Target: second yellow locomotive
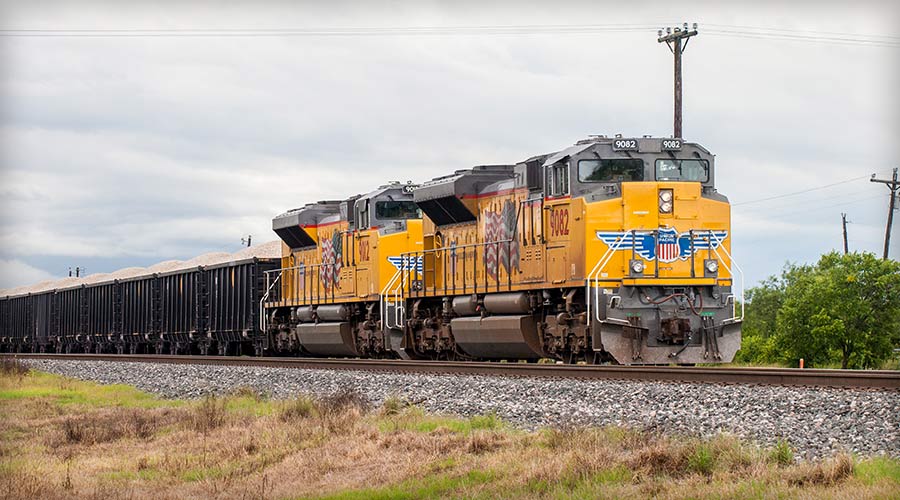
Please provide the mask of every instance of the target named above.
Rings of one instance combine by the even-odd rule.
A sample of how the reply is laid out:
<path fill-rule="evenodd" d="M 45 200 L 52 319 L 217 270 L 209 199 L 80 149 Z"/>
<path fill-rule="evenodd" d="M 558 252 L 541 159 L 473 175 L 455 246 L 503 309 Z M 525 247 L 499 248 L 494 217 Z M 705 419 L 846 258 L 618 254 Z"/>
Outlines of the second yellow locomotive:
<path fill-rule="evenodd" d="M 434 359 L 558 359 L 569 362 L 643 364 L 730 362 L 740 345 L 740 315 L 735 311 L 734 284 L 736 268 L 731 258 L 730 204 L 715 188 L 714 156 L 702 146 L 677 139 L 592 137 L 559 152 L 533 157 L 517 164 L 480 166 L 431 180 L 420 186 L 393 184 L 363 196 L 339 202 L 324 202 L 275 218 L 275 229 L 284 241 L 283 269 L 271 274 L 271 297 L 265 301 L 269 346 L 278 351 L 297 351 L 326 356 L 395 356 Z"/>

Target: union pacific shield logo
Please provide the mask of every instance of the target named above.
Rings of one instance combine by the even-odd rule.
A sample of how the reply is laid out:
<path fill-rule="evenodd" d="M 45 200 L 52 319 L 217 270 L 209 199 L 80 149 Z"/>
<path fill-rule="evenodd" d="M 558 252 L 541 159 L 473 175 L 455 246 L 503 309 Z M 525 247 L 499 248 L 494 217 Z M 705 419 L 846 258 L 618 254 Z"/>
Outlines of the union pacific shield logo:
<path fill-rule="evenodd" d="M 728 230 L 695 231 L 693 235 L 689 232 L 679 233 L 673 228 L 660 228 L 658 231 L 659 241 L 653 234 L 609 231 L 596 231 L 596 236 L 608 246 L 619 251 L 633 251 L 638 255 L 647 260 L 657 259 L 661 262 L 667 263 L 679 260 L 688 260 L 692 254 L 700 250 L 715 249 L 719 248 L 728 235 Z"/>

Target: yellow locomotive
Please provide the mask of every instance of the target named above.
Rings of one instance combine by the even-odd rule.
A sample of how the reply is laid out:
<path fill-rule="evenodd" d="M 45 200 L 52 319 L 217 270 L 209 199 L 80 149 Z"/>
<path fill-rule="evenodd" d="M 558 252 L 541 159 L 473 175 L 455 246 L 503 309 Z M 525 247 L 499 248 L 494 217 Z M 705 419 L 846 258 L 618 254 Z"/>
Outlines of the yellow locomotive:
<path fill-rule="evenodd" d="M 422 215 L 412 199 L 412 184 L 391 183 L 366 194 L 339 201 L 320 201 L 280 215 L 273 220 L 273 229 L 283 242 L 282 268 L 267 273 L 266 294 L 263 299 L 264 337 L 262 352 L 282 353 L 300 352 L 311 355 L 379 357 L 395 353 L 382 325 L 382 295 L 401 267 L 401 254 L 422 248 Z"/>
<path fill-rule="evenodd" d="M 275 218 L 274 228 L 284 242 L 283 269 L 271 272 L 266 307 L 267 346 L 272 350 L 331 356 L 395 356 L 429 359 L 557 359 L 569 362 L 643 364 L 730 362 L 740 345 L 740 320 L 732 290 L 737 269 L 730 256 L 730 204 L 714 187 L 714 156 L 700 145 L 667 138 L 592 137 L 562 151 L 530 158 L 517 164 L 480 166 L 428 181 L 420 186 L 393 184 L 349 201 L 317 203 Z"/>

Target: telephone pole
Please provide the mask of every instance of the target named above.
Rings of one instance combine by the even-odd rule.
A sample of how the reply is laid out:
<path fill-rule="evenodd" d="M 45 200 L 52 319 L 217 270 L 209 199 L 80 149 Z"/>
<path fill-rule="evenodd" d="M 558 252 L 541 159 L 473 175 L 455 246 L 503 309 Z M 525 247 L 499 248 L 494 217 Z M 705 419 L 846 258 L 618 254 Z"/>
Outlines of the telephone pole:
<path fill-rule="evenodd" d="M 889 187 L 891 194 L 889 205 L 887 222 L 884 245 L 883 259 L 887 261 L 889 252 L 891 229 L 892 229 L 893 213 L 895 210 L 895 206 L 898 190 L 900 190 L 900 181 L 898 181 L 898 168 L 894 168 L 893 173 L 892 180 L 877 179 L 873 173 L 870 181 L 885 184 Z"/>
<path fill-rule="evenodd" d="M 664 37 L 662 28 L 658 32 L 658 43 L 666 43 L 670 50 L 674 55 L 674 138 L 683 138 L 682 129 L 682 55 L 691 37 L 698 34 L 697 27 L 697 23 L 693 23 L 693 29 L 688 31 L 688 23 L 684 23 L 683 28 L 675 27 L 674 29 L 670 27 L 665 28 L 666 34 Z"/>
<path fill-rule="evenodd" d="M 847 224 L 848 222 L 846 216 L 848 215 L 845 213 L 841 213 L 842 220 L 843 234 L 843 243 L 844 255 L 848 254 L 848 241 Z"/>

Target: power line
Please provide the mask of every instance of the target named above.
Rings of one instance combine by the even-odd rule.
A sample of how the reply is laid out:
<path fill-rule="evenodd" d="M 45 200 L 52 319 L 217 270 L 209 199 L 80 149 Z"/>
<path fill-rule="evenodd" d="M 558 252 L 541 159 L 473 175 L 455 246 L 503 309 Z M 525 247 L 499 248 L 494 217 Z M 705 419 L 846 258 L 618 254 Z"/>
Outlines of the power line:
<path fill-rule="evenodd" d="M 788 197 L 823 189 L 843 184 L 870 177 L 868 174 L 863 176 L 857 177 L 838 182 L 815 187 L 803 190 L 769 197 L 765 198 L 747 201 L 732 204 L 732 207 L 739 206 Z"/>
<path fill-rule="evenodd" d="M 859 37 L 878 38 L 884 38 L 900 40 L 900 36 L 884 35 L 873 35 L 858 33 L 824 31 L 802 30 L 790 28 L 764 27 L 759 26 L 739 25 L 722 24 L 712 23 L 704 23 L 704 26 L 708 26 L 724 28 L 732 28 L 742 30 L 770 31 L 816 35 L 831 35 Z"/>
<path fill-rule="evenodd" d="M 835 197 L 838 196 L 845 198 L 865 193 L 873 193 L 871 186 L 869 189 L 858 190 L 850 192 L 843 192 L 836 194 L 838 195 L 833 194 L 823 197 L 819 197 L 808 199 L 799 199 L 780 204 L 773 206 L 766 205 L 751 207 L 745 207 L 740 210 L 744 211 L 749 211 L 751 212 L 761 210 L 772 211 L 776 211 L 797 206 L 797 205 L 815 203 L 828 200 L 829 201 L 834 201 Z"/>
<path fill-rule="evenodd" d="M 149 29 L 137 28 L 115 29 L 0 29 L 0 36 L 52 36 L 75 37 L 238 37 L 277 36 L 380 36 L 403 35 L 479 35 L 530 34 L 567 34 L 617 32 L 642 32 L 657 28 L 658 23 L 652 24 L 602 24 L 580 25 L 495 25 L 471 26 L 356 27 L 265 28 L 219 28 L 207 29 L 187 28 L 183 29 L 169 28 Z"/>
<path fill-rule="evenodd" d="M 882 199 L 888 195 L 875 195 L 877 196 L 872 196 L 855 199 L 840 203 L 831 203 L 824 205 L 808 207 L 801 210 L 791 210 L 783 212 L 776 212 L 771 214 L 759 215 L 755 215 L 756 218 L 763 218 L 766 220 L 780 220 L 789 217 L 794 217 L 799 214 L 803 214 L 811 212 L 820 212 L 827 209 L 837 207 L 842 207 L 873 200 Z M 768 215 L 775 215 L 771 217 Z"/>
<path fill-rule="evenodd" d="M 710 29 L 704 31 L 712 36 L 745 38 L 750 39 L 766 39 L 788 41 L 794 41 L 861 46 L 882 47 L 891 48 L 900 47 L 900 42 L 877 40 L 844 38 L 832 37 L 808 36 L 768 33 L 751 33 L 735 31 Z"/>
<path fill-rule="evenodd" d="M 203 38 L 226 37 L 333 37 L 406 36 L 483 36 L 565 34 L 591 34 L 629 32 L 642 32 L 673 23 L 623 24 L 609 24 L 501 25 L 452 26 L 334 27 L 222 28 L 183 28 L 65 29 L 54 28 L 40 29 L 0 29 L 0 37 L 186 37 Z M 900 47 L 900 37 L 849 33 L 808 31 L 771 27 L 744 26 L 710 23 L 711 28 L 704 31 L 716 36 L 769 39 L 889 47 Z"/>

